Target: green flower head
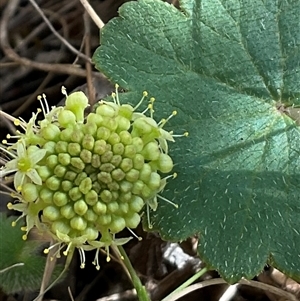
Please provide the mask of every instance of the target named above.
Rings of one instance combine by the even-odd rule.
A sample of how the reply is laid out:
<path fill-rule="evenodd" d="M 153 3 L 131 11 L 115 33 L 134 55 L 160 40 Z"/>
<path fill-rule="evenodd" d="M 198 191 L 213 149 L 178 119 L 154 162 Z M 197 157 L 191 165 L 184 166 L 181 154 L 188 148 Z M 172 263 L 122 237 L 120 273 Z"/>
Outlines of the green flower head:
<path fill-rule="evenodd" d="M 9 209 L 19 210 L 26 219 L 26 225 L 23 229 L 26 233 L 25 238 L 32 227 L 48 232 L 57 243 L 45 250 L 46 254 L 53 246 L 59 245 L 57 256 L 66 244 L 65 255 L 77 248 L 80 254 L 83 268 L 85 260 L 84 251 L 96 249 L 96 258 L 100 248 L 104 248 L 109 256 L 109 248 L 126 242 L 131 238 L 121 238 L 115 239 L 115 235 L 125 228 L 132 229 L 137 227 L 141 219 L 141 211 L 146 205 L 149 227 L 151 228 L 149 209 L 156 210 L 158 199 L 168 200 L 159 195 L 167 183 L 167 179 L 177 174 L 162 176 L 171 172 L 173 168 L 173 162 L 168 153 L 168 141 L 174 142 L 174 135 L 163 128 L 169 119 L 176 115 L 176 110 L 166 119 L 156 122 L 153 117 L 154 113 L 153 107 L 155 99 L 150 97 L 147 109 L 142 112 L 136 111 L 149 95 L 144 91 L 142 98 L 135 107 L 127 104 L 120 104 L 117 84 L 116 90 L 112 95 L 113 102 L 100 101 L 95 111 L 85 116 L 85 110 L 88 105 L 88 98 L 81 92 L 75 92 L 68 96 L 63 89 L 66 99 L 66 106 L 49 108 L 44 95 L 39 97 L 42 107 L 27 123 L 23 120 L 14 120 L 21 128 L 13 138 L 18 142 L 2 148 L 11 158 L 1 170 L 1 176 L 13 176 L 16 202 L 8 205 Z M 43 119 L 37 122 L 37 115 L 43 112 Z M 98 259 L 95 258 L 94 264 L 99 268 Z"/>

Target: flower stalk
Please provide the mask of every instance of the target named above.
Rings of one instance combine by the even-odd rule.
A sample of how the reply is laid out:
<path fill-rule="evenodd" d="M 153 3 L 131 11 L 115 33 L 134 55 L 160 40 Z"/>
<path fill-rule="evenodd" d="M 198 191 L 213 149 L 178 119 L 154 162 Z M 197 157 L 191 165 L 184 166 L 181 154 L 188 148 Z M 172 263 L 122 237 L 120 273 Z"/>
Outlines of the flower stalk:
<path fill-rule="evenodd" d="M 122 246 L 118 246 L 118 249 L 122 257 L 122 259 L 129 273 L 134 287 L 137 293 L 137 294 L 139 301 L 151 301 L 151 300 L 147 291 L 145 287 L 141 282 L 141 281 L 131 263 L 123 247 Z"/>

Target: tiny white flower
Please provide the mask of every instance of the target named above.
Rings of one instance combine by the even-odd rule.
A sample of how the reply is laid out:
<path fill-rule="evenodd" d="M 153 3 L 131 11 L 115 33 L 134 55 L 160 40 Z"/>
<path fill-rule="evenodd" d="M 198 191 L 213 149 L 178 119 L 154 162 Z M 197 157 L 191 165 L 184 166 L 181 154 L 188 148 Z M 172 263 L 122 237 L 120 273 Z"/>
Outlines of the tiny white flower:
<path fill-rule="evenodd" d="M 17 142 L 16 147 L 16 154 L 11 152 L 9 153 L 14 159 L 6 163 L 4 169 L 2 170 L 3 174 L 9 174 L 15 172 L 14 179 L 14 186 L 17 191 L 22 191 L 22 186 L 26 181 L 27 176 L 33 183 L 38 185 L 42 185 L 42 181 L 40 177 L 35 168 L 38 162 L 42 160 L 46 154 L 47 151 L 43 149 L 38 149 L 33 152 L 29 153 L 24 140 L 22 139 Z"/>

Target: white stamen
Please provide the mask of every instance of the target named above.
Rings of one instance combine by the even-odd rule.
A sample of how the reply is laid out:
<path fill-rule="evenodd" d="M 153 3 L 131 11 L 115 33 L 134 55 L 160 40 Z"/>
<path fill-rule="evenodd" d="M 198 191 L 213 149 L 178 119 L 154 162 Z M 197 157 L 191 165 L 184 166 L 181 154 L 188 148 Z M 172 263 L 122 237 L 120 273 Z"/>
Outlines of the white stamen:
<path fill-rule="evenodd" d="M 150 207 L 147 203 L 147 214 L 148 228 L 151 229 L 153 228 L 153 226 L 150 221 Z"/>
<path fill-rule="evenodd" d="M 85 266 L 85 253 L 82 247 L 79 247 L 78 249 L 80 257 L 80 263 L 81 261 L 80 268 L 82 268 L 82 270 Z"/>
<path fill-rule="evenodd" d="M 97 270 L 100 270 L 99 260 L 98 256 L 99 258 L 99 252 L 100 248 L 97 248 L 94 260 L 94 261 L 91 263 L 95 265 Z"/>
<path fill-rule="evenodd" d="M 171 201 L 157 194 L 157 197 L 163 200 L 172 205 L 173 205 L 177 210 L 179 206 L 177 205 L 179 204 L 174 203 Z"/>
<path fill-rule="evenodd" d="M 137 236 L 131 229 L 127 227 L 128 231 L 137 239 L 140 241 L 142 240 L 142 237 Z"/>
<path fill-rule="evenodd" d="M 137 105 L 135 106 L 133 110 L 135 111 L 143 102 L 146 97 L 148 96 L 148 92 L 146 90 L 145 92 L 144 90 L 143 95 L 141 99 Z"/>

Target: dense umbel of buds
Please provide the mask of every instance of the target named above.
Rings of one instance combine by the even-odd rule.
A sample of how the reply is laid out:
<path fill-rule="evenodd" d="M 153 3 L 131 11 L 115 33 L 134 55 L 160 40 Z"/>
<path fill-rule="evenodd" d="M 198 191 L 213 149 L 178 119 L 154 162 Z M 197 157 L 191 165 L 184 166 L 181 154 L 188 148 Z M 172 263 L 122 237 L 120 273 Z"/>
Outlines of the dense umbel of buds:
<path fill-rule="evenodd" d="M 148 108 L 142 114 L 135 111 L 147 95 L 145 91 L 142 99 L 136 108 L 126 104 L 120 105 L 117 91 L 113 95 L 114 102 L 100 101 L 96 110 L 84 117 L 84 111 L 88 104 L 86 96 L 81 92 L 75 92 L 68 96 L 64 107 L 49 109 L 45 100 L 43 106 L 44 120 L 37 122 L 35 113 L 28 124 L 16 119 L 15 123 L 24 129 L 24 133 L 19 132 L 18 141 L 4 150 L 14 158 L 7 163 L 1 173 L 5 174 L 14 173 L 14 182 L 18 203 L 9 204 L 9 208 L 21 211 L 26 218 L 27 224 L 24 229 L 27 233 L 34 226 L 49 232 L 58 242 L 84 249 L 97 248 L 97 243 L 101 242 L 99 246 L 108 246 L 114 242 L 112 236 L 126 228 L 136 228 L 140 221 L 140 212 L 145 204 L 155 209 L 157 196 L 166 184 L 166 178 L 161 178 L 162 174 L 171 172 L 173 165 L 172 159 L 168 154 L 167 140 L 173 141 L 173 135 L 162 128 L 168 119 L 164 120 L 157 124 L 153 118 L 153 106 L 154 98 L 150 98 Z"/>

